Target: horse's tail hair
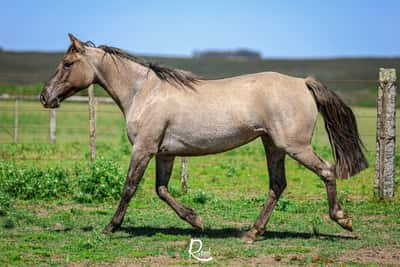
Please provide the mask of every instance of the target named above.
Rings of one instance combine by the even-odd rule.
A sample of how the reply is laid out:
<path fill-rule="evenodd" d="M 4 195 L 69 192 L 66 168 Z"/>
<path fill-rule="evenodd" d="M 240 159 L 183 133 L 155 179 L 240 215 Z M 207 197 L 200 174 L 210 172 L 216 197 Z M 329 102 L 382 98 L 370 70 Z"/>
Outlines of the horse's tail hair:
<path fill-rule="evenodd" d="M 336 177 L 347 178 L 353 176 L 368 167 L 368 162 L 365 157 L 362 150 L 363 144 L 360 138 L 355 117 L 350 107 L 343 102 L 336 93 L 330 90 L 320 82 L 310 77 L 306 77 L 305 82 L 308 88 L 312 93 L 316 102 L 318 109 L 324 120 L 326 130 L 328 134 L 333 156 L 335 160 L 335 164 L 333 170 Z"/>

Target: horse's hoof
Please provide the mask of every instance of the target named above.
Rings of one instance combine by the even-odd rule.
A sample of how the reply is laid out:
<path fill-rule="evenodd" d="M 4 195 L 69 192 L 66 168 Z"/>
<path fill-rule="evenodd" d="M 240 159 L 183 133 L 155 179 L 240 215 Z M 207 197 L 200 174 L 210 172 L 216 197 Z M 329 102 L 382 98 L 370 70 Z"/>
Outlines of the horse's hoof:
<path fill-rule="evenodd" d="M 337 222 L 341 227 L 351 232 L 353 231 L 352 225 L 352 221 L 351 218 L 341 218 L 343 219 L 338 219 Z"/>
<path fill-rule="evenodd" d="M 107 225 L 103 230 L 103 234 L 106 234 L 107 235 L 112 233 L 116 231 L 119 227 L 111 224 L 111 223 Z"/>
<path fill-rule="evenodd" d="M 181 218 L 188 222 L 191 225 L 195 228 L 199 230 L 203 231 L 204 229 L 203 223 L 201 217 L 196 213 L 194 209 L 190 208 L 187 208 L 183 216 L 181 216 Z"/>
<path fill-rule="evenodd" d="M 337 211 L 334 217 L 334 221 L 335 221 L 343 228 L 351 232 L 353 231 L 352 226 L 352 221 L 350 217 L 348 217 L 348 215 L 342 210 L 338 210 L 340 211 Z"/>
<path fill-rule="evenodd" d="M 242 237 L 242 240 L 246 243 L 250 244 L 256 241 L 257 230 L 253 229 L 250 230 L 245 232 Z"/>
<path fill-rule="evenodd" d="M 197 215 L 194 220 L 191 221 L 191 225 L 197 229 L 203 231 L 204 229 L 204 227 L 201 217 Z"/>

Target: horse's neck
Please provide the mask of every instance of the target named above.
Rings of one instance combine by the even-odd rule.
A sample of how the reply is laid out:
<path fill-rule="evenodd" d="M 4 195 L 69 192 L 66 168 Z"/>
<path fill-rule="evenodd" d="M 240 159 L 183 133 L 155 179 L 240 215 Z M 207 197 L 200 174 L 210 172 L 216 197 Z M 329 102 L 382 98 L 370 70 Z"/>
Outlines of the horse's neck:
<path fill-rule="evenodd" d="M 134 96 L 142 89 L 145 82 L 149 77 L 149 69 L 137 63 L 128 60 L 116 58 L 111 58 L 111 55 L 105 55 L 104 57 L 96 67 L 98 83 L 104 88 L 117 104 L 125 116 L 131 107 Z"/>

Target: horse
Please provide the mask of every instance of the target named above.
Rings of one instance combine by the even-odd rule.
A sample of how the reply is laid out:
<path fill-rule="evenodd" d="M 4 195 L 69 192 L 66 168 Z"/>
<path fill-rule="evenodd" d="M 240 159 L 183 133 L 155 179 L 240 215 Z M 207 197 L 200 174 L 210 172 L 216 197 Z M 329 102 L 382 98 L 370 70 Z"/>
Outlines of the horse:
<path fill-rule="evenodd" d="M 134 194 L 150 160 L 155 156 L 156 164 L 156 194 L 173 209 L 179 217 L 197 229 L 204 230 L 202 219 L 195 210 L 180 203 L 168 192 L 168 185 L 176 156 L 198 156 L 223 152 L 246 144 L 260 137 L 265 150 L 269 180 L 269 195 L 254 225 L 242 235 L 246 242 L 254 242 L 258 235 L 263 235 L 272 212 L 286 186 L 285 165 L 285 156 L 288 155 L 318 175 L 325 184 L 328 201 L 330 218 L 346 230 L 352 231 L 352 222 L 350 217 L 341 207 L 337 198 L 336 179 L 353 176 L 369 166 L 363 152 L 363 145 L 358 132 L 356 120 L 351 108 L 344 103 L 337 94 L 330 90 L 319 81 L 311 77 L 299 78 L 273 72 L 263 72 L 213 80 L 206 80 L 190 72 L 147 62 L 121 49 L 104 45 L 96 46 L 91 42 L 83 42 L 69 33 L 71 44 L 56 68 L 54 75 L 46 82 L 40 95 L 40 101 L 45 108 L 57 108 L 63 100 L 92 84 L 97 84 L 104 88 L 120 109 L 125 118 L 128 139 L 133 147 L 128 172 L 119 204 L 110 222 L 102 231 L 106 234 L 110 234 L 121 227 L 129 202 Z M 323 116 L 335 163 L 331 164 L 316 154 L 311 145 L 311 141 L 316 123 L 318 112 Z"/>

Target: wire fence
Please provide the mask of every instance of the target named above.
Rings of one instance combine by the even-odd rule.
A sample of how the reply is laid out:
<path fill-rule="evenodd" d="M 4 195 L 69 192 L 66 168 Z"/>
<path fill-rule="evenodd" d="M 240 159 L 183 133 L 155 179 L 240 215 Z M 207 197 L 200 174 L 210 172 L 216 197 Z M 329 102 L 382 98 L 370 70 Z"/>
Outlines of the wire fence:
<path fill-rule="evenodd" d="M 0 144 L 49 144 L 49 110 L 44 109 L 40 104 L 37 96 L 0 96 Z M 61 109 L 57 110 L 57 124 L 54 130 L 56 134 L 56 143 L 62 144 L 75 143 L 80 143 L 87 146 L 89 142 L 89 113 L 87 105 L 88 97 L 74 96 L 66 101 Z M 96 97 L 96 118 L 97 122 L 96 133 L 97 142 L 121 142 L 121 138 L 126 134 L 124 119 L 121 112 L 113 102 L 111 98 L 101 97 Z M 356 117 L 359 125 L 361 137 L 369 150 L 375 149 L 376 127 L 376 110 L 372 108 L 359 108 L 355 110 Z M 363 85 L 368 84 L 375 84 L 378 88 L 378 80 L 328 80 L 324 83 L 329 84 L 335 83 Z M 323 123 L 319 121 L 316 126 L 314 133 L 314 142 L 328 143 Z M 31 160 L 56 160 L 56 158 L 41 157 L 41 158 L 35 157 Z M 21 160 L 30 160 L 25 157 Z"/>
<path fill-rule="evenodd" d="M 89 97 L 71 97 L 69 101 L 62 106 L 66 107 L 57 112 L 53 110 L 47 111 L 40 106 L 37 96 L 22 96 L 16 97 L 0 96 L 0 144 L 25 144 L 30 143 L 35 144 L 50 143 L 53 147 L 57 137 L 57 143 L 61 142 L 67 144 L 73 142 L 89 145 L 89 158 L 94 159 L 96 152 L 96 139 L 116 143 L 115 139 L 123 143 L 128 141 L 120 137 L 126 134 L 125 124 L 121 113 L 112 102 L 111 98 L 94 98 L 92 85 L 89 89 Z M 355 115 L 358 122 L 359 133 L 367 149 L 371 151 L 376 150 L 376 155 L 374 189 L 381 199 L 394 197 L 395 155 L 395 136 L 397 135 L 395 125 L 400 120 L 396 118 L 396 69 L 379 69 L 379 80 L 331 80 L 325 81 L 330 89 L 335 89 L 336 86 L 350 88 L 357 85 L 367 89 L 374 83 L 377 89 L 377 98 L 372 98 L 377 108 L 355 108 Z M 62 153 L 38 153 L 30 156 L 23 153 L 3 153 L 0 145 L 0 155 L 3 160 L 33 161 L 44 160 L 48 161 L 73 160 L 82 160 L 82 156 L 74 154 L 66 156 Z M 320 117 L 314 130 L 312 144 L 329 144 L 322 120 Z M 182 158 L 181 165 L 181 182 L 182 190 L 186 190 L 187 169 L 186 158 Z M 88 103 L 89 108 L 82 108 L 85 104 L 81 103 Z M 56 114 L 59 119 L 56 124 Z M 48 135 L 48 142 L 44 141 Z"/>

